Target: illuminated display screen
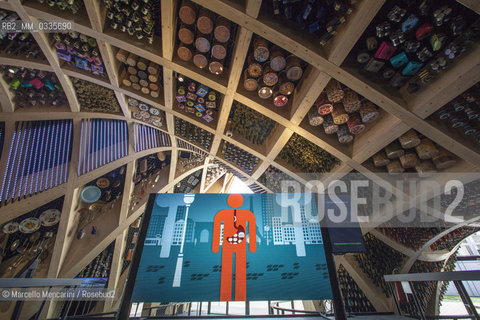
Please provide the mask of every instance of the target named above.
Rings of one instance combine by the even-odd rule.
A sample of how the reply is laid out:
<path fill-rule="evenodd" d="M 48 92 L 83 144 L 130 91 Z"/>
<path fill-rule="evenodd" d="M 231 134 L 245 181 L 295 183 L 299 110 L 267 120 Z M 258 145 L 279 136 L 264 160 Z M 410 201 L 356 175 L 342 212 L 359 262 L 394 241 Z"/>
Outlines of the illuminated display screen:
<path fill-rule="evenodd" d="M 144 223 L 148 224 L 143 247 L 138 249 L 137 257 L 141 253 L 134 278 L 132 302 L 161 302 L 273 300 L 291 300 L 332 299 L 332 292 L 320 225 L 317 218 L 317 207 L 308 194 L 252 194 L 238 195 L 216 194 L 158 194 L 149 206 Z"/>

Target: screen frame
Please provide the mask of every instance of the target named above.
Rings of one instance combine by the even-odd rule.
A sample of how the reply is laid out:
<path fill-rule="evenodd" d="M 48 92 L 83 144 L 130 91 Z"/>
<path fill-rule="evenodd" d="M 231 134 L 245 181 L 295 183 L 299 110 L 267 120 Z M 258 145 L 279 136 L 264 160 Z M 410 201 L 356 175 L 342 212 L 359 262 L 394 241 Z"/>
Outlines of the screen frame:
<path fill-rule="evenodd" d="M 146 204 L 143 218 L 141 224 L 139 235 L 136 248 L 134 252 L 127 278 L 120 306 L 120 310 L 117 314 L 117 319 L 129 319 L 130 315 L 131 303 L 133 291 L 138 271 L 146 237 L 149 223 L 153 210 L 154 203 L 157 193 L 151 193 Z"/>
<path fill-rule="evenodd" d="M 130 268 L 123 293 L 119 312 L 117 314 L 117 319 L 129 319 L 133 292 L 140 263 L 141 257 L 143 253 L 144 246 L 148 228 L 156 198 L 159 193 L 150 193 L 145 209 L 144 215 L 142 219 L 139 235 L 136 248 L 134 252 Z M 332 251 L 332 246 L 328 229 L 328 226 L 324 218 L 319 222 L 320 225 L 323 241 L 327 266 L 329 273 L 334 306 L 334 313 L 335 319 L 346 319 L 344 303 L 339 286 L 334 255 Z M 316 201 L 319 201 L 318 196 Z M 318 209 L 318 202 L 317 204 L 317 211 Z"/>

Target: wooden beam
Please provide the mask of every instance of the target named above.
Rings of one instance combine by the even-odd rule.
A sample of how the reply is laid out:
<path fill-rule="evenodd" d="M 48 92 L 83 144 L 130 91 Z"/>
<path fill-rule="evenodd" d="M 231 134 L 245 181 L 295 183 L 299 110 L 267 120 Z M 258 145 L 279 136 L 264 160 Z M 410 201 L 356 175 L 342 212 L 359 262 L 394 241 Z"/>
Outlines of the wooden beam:
<path fill-rule="evenodd" d="M 134 187 L 135 186 L 133 182 L 136 171 L 136 162 L 135 160 L 128 163 L 126 167 L 125 174 L 125 178 L 123 195 L 119 214 L 118 223 L 120 225 L 126 220 L 128 213 L 130 205 L 130 201 Z"/>
<path fill-rule="evenodd" d="M 291 115 L 291 122 L 295 125 L 299 125 L 313 105 L 316 100 L 329 82 L 331 77 L 315 68 L 309 66 L 301 80 L 301 84 L 298 90 L 296 87 L 293 97 Z"/>
<path fill-rule="evenodd" d="M 1 78 L 0 76 L 0 104 L 2 112 L 9 112 L 13 113 L 15 109 L 15 107 L 13 101 L 14 97 L 8 85 L 2 76 Z"/>
<path fill-rule="evenodd" d="M 328 56 L 328 60 L 336 65 L 339 65 L 343 62 L 365 30 L 383 5 L 386 0 L 364 0 L 357 4 L 352 14 L 347 18 L 347 22 L 345 26 L 341 26 L 335 36 L 327 45 L 325 49 Z"/>
<path fill-rule="evenodd" d="M 477 13 L 478 14 L 480 14 L 480 3 L 476 0 L 457 0 L 457 2 L 461 3 L 461 4 Z"/>
<path fill-rule="evenodd" d="M 22 59 L 22 57 L 18 57 L 16 56 L 12 57 L 6 56 L 0 56 L 0 64 L 3 65 L 9 65 L 19 67 L 23 67 L 52 72 L 54 71 L 52 67 L 48 63 L 47 61 L 36 60 Z"/>
<path fill-rule="evenodd" d="M 80 106 L 77 99 L 73 86 L 69 78 L 65 75 L 61 69 L 57 58 L 49 44 L 49 42 L 46 33 L 37 33 L 33 32 L 32 35 L 48 61 L 57 77 L 59 82 L 60 83 L 69 103 L 72 112 L 76 112 L 80 111 Z M 9 0 L 12 6 L 19 16 L 23 21 L 28 22 L 36 21 L 37 19 L 28 15 L 20 0 Z"/>
<path fill-rule="evenodd" d="M 110 271 L 108 283 L 107 288 L 116 290 L 118 295 L 118 286 L 120 278 L 123 265 L 123 261 L 124 253 L 126 245 L 126 236 L 127 238 L 129 228 L 127 227 L 115 238 L 115 242 Z M 108 312 L 112 305 L 115 300 L 105 300 L 105 304 L 102 312 Z"/>
<path fill-rule="evenodd" d="M 162 33 L 162 43 L 163 57 L 168 60 L 172 62 L 174 47 L 176 32 L 176 9 L 177 1 L 161 1 L 161 11 Z"/>
<path fill-rule="evenodd" d="M 245 10 L 246 14 L 254 18 L 257 18 L 262 4 L 262 0 L 246 0 L 246 8 Z"/>

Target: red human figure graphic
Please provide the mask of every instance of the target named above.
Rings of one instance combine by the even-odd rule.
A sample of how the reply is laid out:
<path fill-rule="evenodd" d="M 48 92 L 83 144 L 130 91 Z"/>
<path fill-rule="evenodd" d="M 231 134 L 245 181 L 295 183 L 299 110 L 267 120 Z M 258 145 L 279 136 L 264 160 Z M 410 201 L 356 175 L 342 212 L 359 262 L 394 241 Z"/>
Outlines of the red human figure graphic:
<path fill-rule="evenodd" d="M 248 210 L 235 210 L 243 204 L 243 197 L 239 194 L 233 194 L 228 197 L 228 205 L 234 209 L 221 210 L 215 216 L 213 230 L 212 251 L 215 253 L 219 251 L 220 234 L 221 224 L 224 224 L 223 235 L 221 272 L 220 295 L 220 301 L 232 301 L 231 293 L 232 291 L 232 268 L 233 254 L 235 254 L 235 301 L 246 301 L 246 255 L 247 251 L 246 244 L 247 221 L 248 222 L 249 234 L 249 248 L 252 253 L 256 251 L 256 222 L 254 214 Z"/>

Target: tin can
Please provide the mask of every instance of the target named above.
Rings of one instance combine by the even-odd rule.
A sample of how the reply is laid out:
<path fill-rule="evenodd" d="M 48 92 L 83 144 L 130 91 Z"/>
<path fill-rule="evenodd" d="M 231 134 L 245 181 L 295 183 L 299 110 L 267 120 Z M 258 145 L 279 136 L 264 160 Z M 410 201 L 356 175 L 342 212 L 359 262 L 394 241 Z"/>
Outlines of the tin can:
<path fill-rule="evenodd" d="M 324 117 L 323 127 L 326 134 L 332 134 L 336 133 L 338 129 L 338 125 L 335 124 L 331 115 L 329 114 Z"/>
<path fill-rule="evenodd" d="M 373 103 L 368 101 L 369 102 L 362 103 L 362 105 L 359 110 L 360 115 L 362 120 L 362 122 L 367 123 L 373 121 L 378 117 L 379 113 Z"/>
<path fill-rule="evenodd" d="M 254 47 L 254 57 L 256 61 L 260 62 L 264 62 L 268 60 L 270 52 L 269 51 L 268 46 L 269 48 L 268 41 L 260 37 L 257 37 L 254 41 L 253 45 Z"/>
<path fill-rule="evenodd" d="M 278 107 L 282 107 L 286 105 L 288 102 L 288 97 L 279 92 L 277 87 L 277 91 L 273 94 L 273 99 L 274 105 Z"/>
<path fill-rule="evenodd" d="M 315 102 L 316 107 L 317 106 L 319 114 L 324 115 L 330 114 L 332 112 L 333 108 L 333 104 L 329 101 L 325 92 L 322 92 Z"/>
<path fill-rule="evenodd" d="M 291 81 L 287 79 L 285 70 L 279 74 L 279 92 L 280 92 L 285 95 L 289 95 L 292 94 L 295 88 L 295 84 Z"/>
<path fill-rule="evenodd" d="M 286 75 L 288 79 L 292 81 L 296 81 L 300 79 L 301 78 L 303 74 L 303 70 L 301 67 L 301 63 L 300 59 L 293 55 L 290 55 L 286 60 Z"/>
<path fill-rule="evenodd" d="M 244 88 L 248 91 L 254 91 L 257 89 L 258 85 L 257 80 L 249 76 L 249 73 L 247 69 L 244 72 L 244 82 L 243 80 Z"/>
<path fill-rule="evenodd" d="M 265 85 L 269 86 L 273 86 L 277 84 L 278 80 L 278 77 L 277 73 L 273 71 L 271 67 L 268 64 L 264 69 L 263 77 L 263 81 Z"/>
<path fill-rule="evenodd" d="M 343 101 L 342 100 L 346 113 L 351 113 L 355 112 L 359 110 L 361 106 L 361 102 L 356 93 L 353 90 L 349 90 L 345 92 L 344 96 Z"/>
<path fill-rule="evenodd" d="M 214 36 L 216 40 L 222 43 L 224 43 L 228 41 L 230 37 L 230 21 L 225 18 L 219 15 L 216 19 L 214 32 Z"/>
<path fill-rule="evenodd" d="M 347 125 L 343 124 L 339 126 L 337 132 L 338 141 L 343 144 L 344 144 L 351 142 L 353 139 L 353 137 L 350 133 L 348 129 Z"/>
<path fill-rule="evenodd" d="M 364 131 L 365 127 L 365 126 L 362 122 L 359 114 L 357 113 L 355 113 L 351 115 L 350 116 L 347 123 L 348 127 L 349 130 L 352 135 L 356 135 L 359 134 Z"/>
<path fill-rule="evenodd" d="M 335 124 L 340 125 L 348 122 L 349 117 L 341 103 L 338 103 L 334 105 L 331 115 L 332 113 L 333 120 Z"/>
<path fill-rule="evenodd" d="M 309 124 L 312 126 L 317 126 L 321 125 L 324 121 L 324 118 L 318 112 L 318 108 L 314 107 L 312 107 L 308 114 Z"/>
<path fill-rule="evenodd" d="M 270 66 L 274 71 L 278 72 L 282 70 L 286 67 L 286 61 L 283 50 L 280 48 L 276 46 L 277 47 L 272 48 L 270 55 Z"/>

